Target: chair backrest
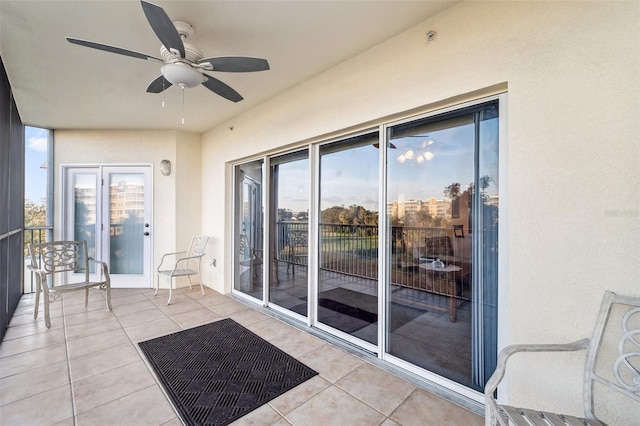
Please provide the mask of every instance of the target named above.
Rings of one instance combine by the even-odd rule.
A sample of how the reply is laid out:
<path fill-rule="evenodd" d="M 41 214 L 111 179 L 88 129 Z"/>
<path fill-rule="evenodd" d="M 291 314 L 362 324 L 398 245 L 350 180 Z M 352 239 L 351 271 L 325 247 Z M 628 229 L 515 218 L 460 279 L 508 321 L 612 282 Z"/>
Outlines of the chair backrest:
<path fill-rule="evenodd" d="M 640 409 L 637 404 L 640 400 L 640 297 L 621 296 L 607 290 L 604 296 L 597 319 L 593 335 L 587 355 L 584 380 L 584 401 L 585 417 L 595 420 L 594 407 L 594 395 L 597 384 L 619 393 L 631 398 L 620 403 L 627 402 L 633 404 L 636 413 L 640 413 Z"/>
<path fill-rule="evenodd" d="M 432 237 L 425 237 L 426 250 L 425 254 L 427 257 L 440 258 L 448 256 L 454 256 L 454 251 L 449 236 L 436 236 Z"/>
<path fill-rule="evenodd" d="M 305 229 L 298 229 L 296 230 L 290 230 L 288 236 L 288 240 L 290 247 L 295 248 L 308 248 L 308 231 Z"/>
<path fill-rule="evenodd" d="M 190 245 L 187 252 L 187 257 L 195 257 L 204 255 L 207 243 L 209 237 L 204 235 L 193 235 Z"/>
<path fill-rule="evenodd" d="M 48 274 L 67 272 L 84 272 L 86 282 L 89 278 L 88 255 L 86 241 L 53 241 L 36 244 L 29 244 L 29 250 L 32 267 L 43 270 Z"/>

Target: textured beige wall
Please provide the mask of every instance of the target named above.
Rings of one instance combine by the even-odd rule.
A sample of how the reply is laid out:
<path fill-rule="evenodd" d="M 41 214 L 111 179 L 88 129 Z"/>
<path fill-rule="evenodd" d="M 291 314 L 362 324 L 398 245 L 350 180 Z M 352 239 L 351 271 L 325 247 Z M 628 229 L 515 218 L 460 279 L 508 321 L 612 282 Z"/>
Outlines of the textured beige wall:
<path fill-rule="evenodd" d="M 175 231 L 176 249 L 181 250 L 186 250 L 193 235 L 200 234 L 201 224 L 201 170 L 202 166 L 201 149 L 201 139 L 200 135 L 178 131 L 176 139 L 176 159 L 174 169 L 176 177 L 175 194 L 176 204 L 176 216 Z M 184 277 L 179 279 L 178 286 L 188 285 L 187 279 Z M 202 269 L 206 268 L 208 264 L 206 258 L 201 264 Z M 208 188 L 205 183 L 204 188 Z M 207 249 L 207 254 L 211 250 Z"/>
<path fill-rule="evenodd" d="M 206 269 L 207 279 L 217 290 L 231 290 L 230 232 L 231 228 L 230 161 L 347 129 L 415 108 L 436 108 L 440 102 L 497 85 L 508 88 L 507 149 L 501 163 L 506 166 L 501 197 L 501 222 L 507 238 L 501 249 L 509 263 L 502 265 L 500 334 L 502 343 L 570 341 L 590 335 L 603 291 L 608 289 L 627 294 L 640 295 L 640 270 L 638 258 L 640 243 L 640 157 L 639 153 L 640 79 L 639 2 L 464 2 L 372 49 L 345 62 L 203 135 L 203 213 L 202 230 L 213 238 L 219 267 Z M 558 358 L 555 367 L 548 360 L 516 362 L 508 383 L 511 403 L 526 404 L 534 398 L 546 409 L 581 414 L 581 355 Z M 612 424 L 628 424 L 634 413 L 604 409 Z M 431 29 L 439 33 L 436 42 L 427 45 L 424 34 Z"/>

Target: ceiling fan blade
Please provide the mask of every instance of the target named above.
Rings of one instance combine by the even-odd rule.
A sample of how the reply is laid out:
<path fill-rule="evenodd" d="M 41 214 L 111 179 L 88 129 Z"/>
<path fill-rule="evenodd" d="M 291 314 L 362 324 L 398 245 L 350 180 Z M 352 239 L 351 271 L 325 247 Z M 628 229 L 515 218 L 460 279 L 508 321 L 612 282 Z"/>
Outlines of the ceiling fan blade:
<path fill-rule="evenodd" d="M 166 79 L 163 75 L 160 75 L 160 76 L 150 83 L 146 91 L 149 93 L 160 93 L 168 88 L 173 84 L 167 80 Z"/>
<path fill-rule="evenodd" d="M 181 58 L 185 58 L 185 49 L 181 38 L 173 23 L 162 7 L 156 5 L 143 0 L 141 0 L 141 4 L 146 17 L 153 30 L 164 46 L 169 50 L 174 50 L 179 52 Z"/>
<path fill-rule="evenodd" d="M 219 95 L 233 102 L 240 102 L 243 98 L 241 95 L 229 86 L 217 79 L 208 75 L 204 74 L 207 79 L 201 84 L 210 90 Z"/>
<path fill-rule="evenodd" d="M 90 41 L 83 40 L 69 37 L 65 37 L 70 43 L 75 44 L 82 46 L 104 51 L 141 59 L 153 61 L 163 63 L 161 59 L 145 54 L 113 46 Z"/>
<path fill-rule="evenodd" d="M 199 64 L 210 63 L 213 71 L 228 72 L 251 72 L 269 70 L 270 68 L 267 60 L 259 58 L 245 57 L 213 57 L 211 58 L 206 58 L 199 61 Z"/>

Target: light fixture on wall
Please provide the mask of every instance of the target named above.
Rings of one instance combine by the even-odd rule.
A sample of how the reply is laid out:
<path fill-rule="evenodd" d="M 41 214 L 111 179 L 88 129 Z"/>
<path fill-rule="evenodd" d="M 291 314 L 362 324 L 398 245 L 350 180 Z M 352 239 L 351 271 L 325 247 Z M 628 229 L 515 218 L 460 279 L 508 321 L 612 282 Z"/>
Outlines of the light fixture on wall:
<path fill-rule="evenodd" d="M 171 163 L 170 161 L 165 159 L 166 160 L 162 160 L 160 164 L 160 169 L 161 173 L 165 176 L 169 176 L 171 172 Z"/>

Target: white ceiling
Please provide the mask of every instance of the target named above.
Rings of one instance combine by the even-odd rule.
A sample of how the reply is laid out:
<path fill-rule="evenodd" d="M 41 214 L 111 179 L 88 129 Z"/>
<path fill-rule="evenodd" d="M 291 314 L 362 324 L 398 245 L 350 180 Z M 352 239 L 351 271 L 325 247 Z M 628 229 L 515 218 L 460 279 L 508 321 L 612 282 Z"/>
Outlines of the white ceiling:
<path fill-rule="evenodd" d="M 455 1 L 329 1 L 215 1 L 157 0 L 171 19 L 189 22 L 197 32 L 188 41 L 201 50 L 205 56 L 251 56 L 269 59 L 270 71 L 251 73 L 211 73 L 240 93 L 245 99 L 235 104 L 201 87 L 185 90 L 184 114 L 185 124 L 181 125 L 182 109 L 182 90 L 173 86 L 164 92 L 165 108 L 161 106 L 164 94 L 146 94 L 147 85 L 160 74 L 160 64 L 70 44 L 65 40 L 66 36 L 108 44 L 159 57 L 160 43 L 147 22 L 138 0 L 29 1 L 23 0 L 0 0 L 0 51 L 23 122 L 28 125 L 58 129 L 174 129 L 197 132 L 203 132 L 243 112 L 337 64 L 360 53 L 450 7 Z"/>

